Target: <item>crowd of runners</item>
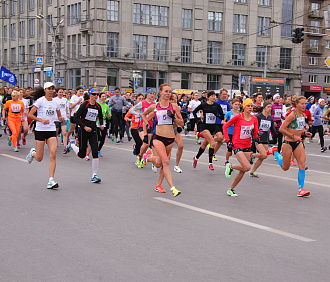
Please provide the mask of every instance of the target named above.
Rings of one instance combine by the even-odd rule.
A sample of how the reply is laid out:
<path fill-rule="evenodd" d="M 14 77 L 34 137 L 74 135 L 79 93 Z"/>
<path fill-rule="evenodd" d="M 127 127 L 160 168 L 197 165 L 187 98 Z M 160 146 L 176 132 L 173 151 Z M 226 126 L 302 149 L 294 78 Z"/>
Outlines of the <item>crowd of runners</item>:
<path fill-rule="evenodd" d="M 230 98 L 227 90 L 195 92 L 185 95 L 176 92 L 167 84 L 162 84 L 157 93 L 151 89 L 145 94 L 122 93 L 118 86 L 113 92 L 106 91 L 107 87 L 101 90 L 95 86 L 87 89 L 81 85 L 74 89 L 55 88 L 54 83 L 46 82 L 43 87 L 23 89 L 18 87 L 0 87 L 1 108 L 2 119 L 0 125 L 4 135 L 13 151 L 17 153 L 22 145 L 32 147 L 26 159 L 29 164 L 34 160 L 39 162 L 43 160 L 45 143 L 48 147 L 50 156 L 48 189 L 58 189 L 59 185 L 54 179 L 57 151 L 67 155 L 72 151 L 79 157 L 91 162 L 92 168 L 91 182 L 96 183 L 102 182 L 98 175 L 99 159 L 102 155 L 102 148 L 107 137 L 117 143 L 123 143 L 126 132 L 128 142 L 134 140 L 133 153 L 136 157 L 134 161 L 138 169 L 143 169 L 150 161 L 152 171 L 159 174 L 154 190 L 160 193 L 167 192 L 162 185 L 165 178 L 174 197 L 180 195 L 181 191 L 174 186 L 170 164 L 171 151 L 175 143 L 178 149 L 175 158 L 174 172 L 181 174 L 180 161 L 184 148 L 183 135 L 193 135 L 196 139 L 196 144 L 200 146 L 192 160 L 192 170 L 196 169 L 200 156 L 208 149 L 209 170 L 214 171 L 213 161 L 217 161 L 216 154 L 222 153 L 225 157 L 224 173 L 227 178 L 231 178 L 234 171 L 238 171 L 227 193 L 231 197 L 237 196 L 235 189 L 247 171 L 251 177 L 259 178 L 257 171 L 267 157 L 273 155 L 281 168 L 285 171 L 292 165 L 298 166 L 298 197 L 309 196 L 311 192 L 304 189 L 306 165 L 305 143 L 312 143 L 317 132 L 322 154 L 327 148 L 323 135 L 330 135 L 330 112 L 329 101 L 312 97 L 306 98 L 298 95 L 282 97 L 278 94 L 265 96 L 262 92 L 249 97 L 237 90 Z M 35 144 L 27 144 L 26 136 L 33 131 Z M 239 164 L 230 164 L 233 153 Z M 218 151 L 222 145 L 227 148 Z"/>

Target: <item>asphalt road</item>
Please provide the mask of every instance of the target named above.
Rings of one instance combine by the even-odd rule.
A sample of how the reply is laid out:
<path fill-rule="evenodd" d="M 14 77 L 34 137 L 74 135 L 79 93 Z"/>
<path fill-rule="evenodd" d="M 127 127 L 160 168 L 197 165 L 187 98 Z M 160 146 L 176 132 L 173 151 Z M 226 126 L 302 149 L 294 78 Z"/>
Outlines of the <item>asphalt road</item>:
<path fill-rule="evenodd" d="M 107 139 L 103 152 L 104 157 L 100 159 L 99 176 L 102 180 L 101 184 L 91 184 L 91 162 L 77 158 L 73 152 L 64 156 L 60 145 L 58 152 L 55 179 L 61 186 L 56 190 L 47 190 L 49 156 L 46 148 L 44 162 L 27 164 L 24 160 L 34 141 L 32 133 L 28 137 L 28 144 L 17 153 L 7 146 L 6 136 L 0 137 L 0 167 L 1 171 L 0 200 L 0 281 L 226 281 L 329 281 L 330 247 L 329 241 L 330 227 L 330 152 L 321 153 L 317 141 L 307 146 L 307 157 L 306 188 L 312 192 L 309 198 L 297 198 L 297 168 L 293 167 L 288 172 L 283 172 L 272 157 L 268 158 L 259 170 L 260 179 L 254 179 L 246 175 L 237 188 L 238 198 L 227 197 L 226 192 L 232 181 L 224 178 L 224 147 L 220 149 L 214 172 L 208 170 L 207 153 L 201 158 L 195 171 L 192 167 L 192 158 L 198 149 L 192 137 L 184 137 L 184 153 L 180 164 L 183 174 L 173 173 L 174 184 L 182 193 L 179 197 L 173 198 L 166 181 L 163 186 L 169 192 L 158 195 L 154 190 L 158 175 L 152 173 L 150 164 L 139 170 L 134 164 L 135 158 L 132 154 L 132 141 L 117 145 Z M 326 138 L 326 144 L 330 145 L 330 138 Z M 171 160 L 171 169 L 175 165 Z"/>

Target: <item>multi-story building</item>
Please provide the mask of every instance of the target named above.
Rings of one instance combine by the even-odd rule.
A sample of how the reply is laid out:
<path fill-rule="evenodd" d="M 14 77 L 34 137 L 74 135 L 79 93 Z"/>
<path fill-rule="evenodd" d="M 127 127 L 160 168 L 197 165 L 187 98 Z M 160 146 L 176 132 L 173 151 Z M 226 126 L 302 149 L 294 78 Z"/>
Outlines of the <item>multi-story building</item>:
<path fill-rule="evenodd" d="M 73 89 L 76 85 L 108 84 L 110 89 L 116 85 L 127 89 L 130 80 L 134 77 L 136 81 L 136 91 L 145 92 L 147 88 L 156 88 L 162 83 L 167 82 L 175 89 L 218 89 L 222 87 L 230 89 L 238 89 L 238 75 L 246 77 L 247 83 L 242 85 L 243 90 L 248 90 L 249 77 L 262 77 L 265 68 L 268 77 L 286 79 L 286 92 L 291 93 L 301 93 L 301 71 L 300 66 L 301 44 L 292 44 L 291 39 L 291 25 L 275 25 L 271 21 L 302 24 L 303 0 L 157 0 L 122 0 L 118 1 L 106 0 L 87 0 L 83 1 L 71 0 L 3 0 L 1 4 L 1 63 L 17 75 L 20 87 L 33 86 L 35 77 L 41 81 L 52 80 L 45 72 L 36 70 L 35 55 L 43 56 L 45 61 L 44 67 L 52 68 L 52 28 L 47 23 L 55 27 L 63 20 L 62 25 L 56 30 L 56 62 L 55 77 L 63 79 L 63 85 Z"/>
<path fill-rule="evenodd" d="M 305 0 L 304 7 L 304 36 L 302 58 L 302 93 L 307 97 L 313 95 L 317 97 L 322 97 L 326 98 L 330 93 L 330 69 L 325 63 L 326 58 L 330 56 L 330 28 L 329 21 L 330 1 Z"/>

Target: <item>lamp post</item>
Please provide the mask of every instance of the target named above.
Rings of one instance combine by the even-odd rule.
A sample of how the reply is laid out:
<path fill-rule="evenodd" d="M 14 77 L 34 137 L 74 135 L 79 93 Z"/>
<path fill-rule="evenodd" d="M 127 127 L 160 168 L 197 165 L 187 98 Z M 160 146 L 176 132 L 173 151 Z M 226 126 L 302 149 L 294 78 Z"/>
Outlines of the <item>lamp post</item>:
<path fill-rule="evenodd" d="M 55 76 L 56 58 L 56 35 L 57 31 L 60 26 L 64 21 L 64 19 L 63 19 L 55 26 L 50 22 L 41 14 L 37 15 L 36 17 L 39 19 L 43 20 L 49 27 L 52 33 L 52 61 L 53 65 L 52 72 L 53 83 L 54 85 L 56 84 L 55 80 Z M 44 76 L 43 72 L 41 73 L 42 77 Z"/>

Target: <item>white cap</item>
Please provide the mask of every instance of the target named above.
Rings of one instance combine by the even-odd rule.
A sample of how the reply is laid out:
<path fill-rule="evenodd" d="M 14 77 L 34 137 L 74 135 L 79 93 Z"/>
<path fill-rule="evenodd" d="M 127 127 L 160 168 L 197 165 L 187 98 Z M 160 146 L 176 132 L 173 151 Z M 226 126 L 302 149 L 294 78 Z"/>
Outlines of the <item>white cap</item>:
<path fill-rule="evenodd" d="M 322 98 L 318 100 L 318 104 L 319 103 L 323 101 L 326 101 Z"/>
<path fill-rule="evenodd" d="M 280 97 L 280 94 L 276 93 L 278 94 L 276 94 L 273 96 L 273 100 L 274 100 L 278 97 Z"/>
<path fill-rule="evenodd" d="M 44 85 L 44 89 L 50 88 L 50 87 L 54 86 L 55 88 L 55 85 L 51 82 L 46 82 Z"/>

